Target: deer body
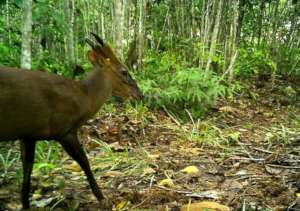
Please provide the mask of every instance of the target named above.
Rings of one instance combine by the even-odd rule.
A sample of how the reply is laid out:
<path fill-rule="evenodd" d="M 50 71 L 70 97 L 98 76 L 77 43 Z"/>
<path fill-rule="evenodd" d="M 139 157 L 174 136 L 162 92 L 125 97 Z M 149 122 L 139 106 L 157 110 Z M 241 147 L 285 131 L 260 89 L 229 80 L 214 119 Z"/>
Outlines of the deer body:
<path fill-rule="evenodd" d="M 85 80 L 80 81 L 76 81 L 56 75 L 38 71 L 32 71 L 14 68 L 4 67 L 0 68 L 0 142 L 20 139 L 23 170 L 23 181 L 22 185 L 21 198 L 23 209 L 28 209 L 30 206 L 29 199 L 30 179 L 33 166 L 36 141 L 41 140 L 54 140 L 60 143 L 66 152 L 80 165 L 84 172 L 95 196 L 100 202 L 104 197 L 91 171 L 87 157 L 77 137 L 77 130 L 82 124 L 96 113 L 111 94 L 123 97 L 132 97 L 140 100 L 142 96 L 135 82 L 129 74 L 126 67 L 117 58 L 109 46 L 102 41 L 97 35 L 93 34 L 98 43 L 96 45 L 88 39 L 88 43 L 92 46 L 92 50 L 88 54 L 90 62 L 93 64 L 93 70 Z"/>
<path fill-rule="evenodd" d="M 105 101 L 111 94 L 111 86 L 108 78 L 103 72 L 95 70 L 85 81 L 78 81 L 70 80 L 60 76 L 39 71 L 35 71 L 22 70 L 11 68 L 0 68 L 0 85 L 1 89 L 0 96 L 0 115 L 0 141 L 5 141 L 19 139 L 30 139 L 45 140 L 58 138 L 64 135 L 73 128 L 77 128 L 94 115 L 100 108 Z"/>

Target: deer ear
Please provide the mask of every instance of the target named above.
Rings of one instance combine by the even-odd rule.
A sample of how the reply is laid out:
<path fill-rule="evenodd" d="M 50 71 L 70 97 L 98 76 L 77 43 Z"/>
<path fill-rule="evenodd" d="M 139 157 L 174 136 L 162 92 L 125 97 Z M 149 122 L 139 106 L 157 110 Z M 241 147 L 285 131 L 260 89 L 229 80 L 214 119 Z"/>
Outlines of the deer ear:
<path fill-rule="evenodd" d="M 89 51 L 88 51 L 87 55 L 90 61 L 93 63 L 97 61 L 97 55 L 95 51 L 91 50 Z"/>

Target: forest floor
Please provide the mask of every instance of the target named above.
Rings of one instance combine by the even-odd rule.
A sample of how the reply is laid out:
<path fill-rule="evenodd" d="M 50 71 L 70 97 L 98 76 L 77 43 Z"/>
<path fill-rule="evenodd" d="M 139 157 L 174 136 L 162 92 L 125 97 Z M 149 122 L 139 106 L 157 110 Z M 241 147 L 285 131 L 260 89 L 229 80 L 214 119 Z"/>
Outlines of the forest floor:
<path fill-rule="evenodd" d="M 248 91 L 232 100 L 218 103 L 205 120 L 191 123 L 182 123 L 164 112 L 151 112 L 143 107 L 137 108 L 105 107 L 113 112 L 108 113 L 102 112 L 82 128 L 81 136 L 96 178 L 105 195 L 114 205 L 113 210 L 180 210 L 184 204 L 193 204 L 203 201 L 213 201 L 226 206 L 233 210 L 300 210 L 300 102 L 290 96 L 290 90 L 298 89 L 286 83 L 278 81 L 275 85 L 271 83 L 258 84 L 248 87 Z M 51 164 L 35 165 L 32 181 L 32 187 L 34 191 L 31 201 L 35 210 L 103 210 L 94 197 L 80 168 L 57 146 L 58 150 L 57 158 Z M 15 210 L 20 208 L 19 199 L 20 187 L 16 184 L 21 182 L 20 162 L 15 162 L 7 170 L 4 177 L 0 175 L 0 210 Z M 12 147 L 11 143 L 1 144 L 2 149 Z M 18 150 L 17 143 L 13 149 Z M 48 160 L 51 156 L 48 149 Z M 57 152 L 53 151 L 52 156 Z M 199 210 L 195 208 L 190 210 Z"/>

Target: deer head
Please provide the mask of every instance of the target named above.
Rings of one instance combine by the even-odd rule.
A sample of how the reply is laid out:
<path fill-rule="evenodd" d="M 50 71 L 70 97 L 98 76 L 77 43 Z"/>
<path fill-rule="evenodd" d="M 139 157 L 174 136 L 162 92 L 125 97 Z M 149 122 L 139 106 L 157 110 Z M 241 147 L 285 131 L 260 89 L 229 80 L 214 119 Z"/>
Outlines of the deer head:
<path fill-rule="evenodd" d="M 100 37 L 93 33 L 91 33 L 97 41 L 95 45 L 94 42 L 88 39 L 85 41 L 93 48 L 88 53 L 88 57 L 94 67 L 95 67 L 101 71 L 105 71 L 105 74 L 109 76 L 111 80 L 112 86 L 112 95 L 120 97 L 127 97 L 137 99 L 142 99 L 143 96 L 135 81 L 134 81 L 129 72 L 128 69 L 124 63 L 120 61 L 114 52 L 109 45 L 105 43 Z"/>

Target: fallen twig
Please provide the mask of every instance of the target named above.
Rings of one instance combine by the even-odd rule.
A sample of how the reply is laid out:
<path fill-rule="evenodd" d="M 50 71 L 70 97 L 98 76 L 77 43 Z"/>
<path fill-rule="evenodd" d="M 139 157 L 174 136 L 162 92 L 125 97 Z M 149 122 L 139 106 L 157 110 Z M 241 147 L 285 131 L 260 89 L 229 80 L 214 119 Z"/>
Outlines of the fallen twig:
<path fill-rule="evenodd" d="M 231 157 L 228 159 L 233 160 L 243 160 L 258 161 L 265 161 L 265 159 L 261 158 L 250 158 L 242 157 L 234 156 L 236 157 Z"/>
<path fill-rule="evenodd" d="M 254 150 L 266 153 L 273 154 L 274 154 L 274 152 L 267 150 L 254 147 L 253 148 Z"/>
<path fill-rule="evenodd" d="M 300 166 L 286 166 L 282 165 L 270 164 L 265 164 L 268 166 L 277 168 L 292 169 L 300 169 Z"/>
<path fill-rule="evenodd" d="M 155 187 L 159 188 L 164 190 L 171 191 L 178 193 L 185 194 L 191 194 L 194 192 L 188 191 L 184 191 L 168 188 L 163 186 L 155 185 Z"/>
<path fill-rule="evenodd" d="M 166 109 L 163 105 L 164 112 L 165 111 L 170 118 L 179 126 L 181 126 L 180 122 Z"/>
<path fill-rule="evenodd" d="M 136 205 L 132 207 L 131 208 L 131 209 L 135 209 L 142 205 L 147 201 L 149 200 L 149 197 L 147 197 L 147 198 L 143 200 L 143 201 Z"/>

